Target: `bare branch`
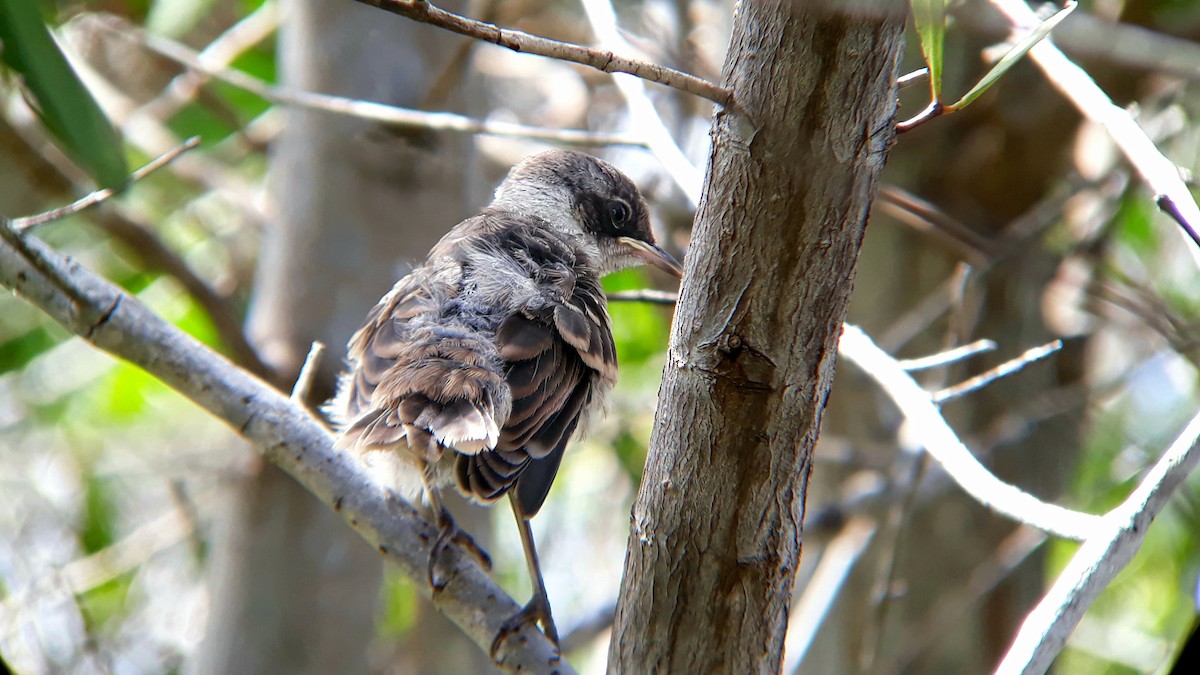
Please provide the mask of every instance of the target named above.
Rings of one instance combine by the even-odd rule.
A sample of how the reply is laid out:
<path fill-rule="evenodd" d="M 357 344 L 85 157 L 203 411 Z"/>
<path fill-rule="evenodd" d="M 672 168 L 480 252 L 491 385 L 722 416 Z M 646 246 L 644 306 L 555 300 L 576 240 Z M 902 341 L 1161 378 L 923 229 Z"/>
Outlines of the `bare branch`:
<path fill-rule="evenodd" d="M 956 398 L 977 390 L 999 379 L 1012 374 L 1032 363 L 1042 359 L 1060 350 L 1062 346 L 1062 340 L 1055 340 L 1047 344 L 1027 350 L 1014 359 L 1005 362 L 987 371 L 953 386 L 942 389 L 932 395 L 934 403 L 940 405 L 951 399 Z"/>
<path fill-rule="evenodd" d="M 904 89 L 927 79 L 930 72 L 926 66 L 906 74 L 897 79 L 897 85 L 899 89 Z"/>
<path fill-rule="evenodd" d="M 333 438 L 308 412 L 259 379 L 234 366 L 144 307 L 135 299 L 31 237 L 19 237 L 7 226 L 0 229 L 19 238 L 23 249 L 0 244 L 0 285 L 10 288 L 47 313 L 51 318 L 105 351 L 136 364 L 215 415 L 261 449 L 265 456 L 290 474 L 329 507 L 340 513 L 350 526 L 415 580 L 426 580 L 428 558 L 437 529 L 422 519 L 411 505 L 372 481 L 362 466 L 347 455 L 333 450 Z M 486 651 L 504 622 L 521 608 L 479 568 L 472 556 L 454 548 L 447 553 L 454 573 L 445 589 L 435 593 L 424 583 L 418 584 L 422 593 Z M 548 640 L 537 629 L 523 628 L 520 636 L 504 643 L 515 648 L 497 656 L 504 671 L 573 673 L 559 657 Z M 32 252 L 56 277 L 54 283 L 30 263 L 22 251 Z M 69 296 L 59 285 L 70 288 Z"/>
<path fill-rule="evenodd" d="M 671 305 L 676 304 L 678 297 L 678 293 L 651 289 L 642 289 L 638 290 L 618 291 L 606 294 L 609 301 L 630 302 L 642 302 L 654 304 Z"/>
<path fill-rule="evenodd" d="M 101 189 L 90 193 L 70 204 L 42 213 L 10 220 L 9 225 L 15 232 L 22 233 L 34 227 L 70 216 L 104 201 L 117 194 L 117 190 Z M 183 153 L 198 146 L 201 138 L 195 136 L 151 161 L 131 174 L 128 186 L 171 162 Z"/>
<path fill-rule="evenodd" d="M 1084 116 L 1104 126 L 1114 141 L 1154 194 L 1158 207 L 1178 223 L 1192 241 L 1200 247 L 1200 209 L 1181 176 L 1178 167 L 1159 150 L 1128 111 L 1116 105 L 1085 71 L 1065 56 L 1048 38 L 1032 48 L 1028 54 L 1042 70 L 1051 83 L 1073 103 Z M 1019 0 L 991 0 L 992 4 L 1006 16 L 1015 28 L 1037 25 L 1039 19 L 1027 5 Z M 1192 247 L 1193 256 L 1200 261 L 1200 249 Z"/>
<path fill-rule="evenodd" d="M 441 9 L 421 0 L 355 0 L 362 3 L 423 23 L 433 25 L 469 37 L 520 52 L 535 54 L 588 66 L 609 73 L 626 73 L 705 98 L 726 107 L 732 106 L 734 101 L 732 92 L 704 79 L 672 69 L 617 55 L 611 52 L 553 40 L 461 16 Z"/>
<path fill-rule="evenodd" d="M 1000 480 L 986 469 L 963 444 L 941 415 L 928 392 L 921 388 L 895 360 L 876 346 L 862 330 L 846 323 L 841 337 L 839 355 L 860 367 L 881 386 L 911 425 L 925 449 L 963 489 L 983 505 L 1007 517 L 1063 538 L 1084 541 L 1097 533 L 1101 524 L 1100 517 L 1049 504 Z"/>
<path fill-rule="evenodd" d="M 1120 571 L 1124 569 L 1140 548 L 1152 521 L 1163 509 L 1176 489 L 1200 462 L 1200 414 L 1194 417 L 1125 501 L 1105 515 L 1096 534 L 1084 543 L 1037 606 L 1028 614 L 1011 647 L 996 671 L 997 675 L 1031 675 L 1045 673 L 1086 611 Z"/>
<path fill-rule="evenodd" d="M 905 370 L 909 372 L 923 370 L 946 365 L 965 359 L 980 353 L 995 350 L 997 346 L 993 340 L 981 339 L 966 345 L 924 357 L 910 359 L 898 360 L 897 363 Z"/>
<path fill-rule="evenodd" d="M 149 34 L 126 24 L 107 19 L 100 24 L 119 36 L 137 41 L 153 52 L 212 78 L 251 93 L 269 102 L 361 118 L 396 127 L 430 129 L 439 131 L 521 138 L 570 145 L 598 146 L 603 145 L 622 145 L 645 147 L 645 141 L 639 136 L 628 134 L 604 134 L 572 129 L 558 130 L 515 124 L 475 119 L 451 113 L 418 111 L 369 101 L 296 90 L 274 86 L 236 69 L 216 67 L 193 50 L 177 42 Z"/>
<path fill-rule="evenodd" d="M 945 113 L 947 109 L 938 101 L 931 101 L 926 108 L 910 119 L 900 122 L 896 124 L 896 133 L 901 134 L 909 131 Z"/>
<path fill-rule="evenodd" d="M 298 375 L 290 397 L 292 401 L 302 405 L 311 394 L 320 363 L 326 349 L 325 344 L 315 340 L 312 344 Z"/>

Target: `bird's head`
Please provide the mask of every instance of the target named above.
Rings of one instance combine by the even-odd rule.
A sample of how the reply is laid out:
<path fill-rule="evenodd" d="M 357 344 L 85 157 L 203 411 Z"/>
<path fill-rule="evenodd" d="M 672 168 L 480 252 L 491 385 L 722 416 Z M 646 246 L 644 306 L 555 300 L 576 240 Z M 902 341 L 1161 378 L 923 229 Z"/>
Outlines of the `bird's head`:
<path fill-rule="evenodd" d="M 594 256 L 602 274 L 645 263 L 651 264 L 678 278 L 683 274 L 680 264 L 656 244 L 650 225 L 648 208 L 636 185 L 624 174 L 608 163 L 584 153 L 564 150 L 549 150 L 527 158 L 513 168 L 497 190 L 493 206 L 541 217 L 553 227 L 577 238 Z"/>

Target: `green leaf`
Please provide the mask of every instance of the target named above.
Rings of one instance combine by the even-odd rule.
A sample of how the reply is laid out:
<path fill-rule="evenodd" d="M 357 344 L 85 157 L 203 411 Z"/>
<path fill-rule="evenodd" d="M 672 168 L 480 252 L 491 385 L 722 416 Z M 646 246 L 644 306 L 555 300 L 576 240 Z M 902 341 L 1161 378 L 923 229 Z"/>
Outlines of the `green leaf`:
<path fill-rule="evenodd" d="M 946 108 L 948 112 L 964 108 L 981 95 L 1030 50 L 1042 40 L 1069 14 L 1075 9 L 1078 3 L 1074 0 L 1070 0 L 1066 6 L 1048 19 L 1044 21 L 1014 45 L 992 68 L 981 80 L 958 101 Z"/>
<path fill-rule="evenodd" d="M 914 22 L 929 73 L 932 101 L 940 101 L 942 80 L 946 10 L 946 0 L 911 0 Z"/>
<path fill-rule="evenodd" d="M 119 190 L 128 182 L 129 172 L 117 133 L 100 108 L 72 69 L 37 12 L 37 3 L 27 0 L 0 0 L 0 59 L 21 77 L 31 105 L 49 131 L 57 138 L 64 151 L 104 188 Z"/>

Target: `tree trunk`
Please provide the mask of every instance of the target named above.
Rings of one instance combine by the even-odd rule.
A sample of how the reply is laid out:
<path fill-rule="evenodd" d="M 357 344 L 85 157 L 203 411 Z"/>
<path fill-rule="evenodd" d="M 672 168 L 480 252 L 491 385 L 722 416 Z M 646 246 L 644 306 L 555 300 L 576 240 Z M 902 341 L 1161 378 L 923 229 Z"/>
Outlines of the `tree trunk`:
<path fill-rule="evenodd" d="M 401 264 L 422 258 L 443 231 L 463 217 L 467 207 L 462 173 L 465 139 L 439 136 L 392 136 L 367 121 L 292 108 L 283 133 L 271 148 L 270 189 L 274 219 L 265 237 L 249 325 L 250 334 L 268 362 L 281 372 L 296 373 L 313 339 L 328 345 L 310 403 L 319 403 L 332 394 L 335 373 L 342 368 L 345 342 L 369 309 L 403 272 Z M 378 555 L 335 515 L 275 467 L 264 463 L 237 490 L 215 549 L 212 616 L 196 672 L 362 673 L 367 671 L 367 648 L 374 635 L 382 567 Z M 293 0 L 284 4 L 279 55 L 282 82 L 288 87 L 416 107 L 460 39 L 345 0 Z"/>
<path fill-rule="evenodd" d="M 706 189 L 689 253 L 645 476 L 633 509 L 631 534 L 610 656 L 610 672 L 778 672 L 795 571 L 800 559 L 800 532 L 812 452 L 833 374 L 837 347 L 869 206 L 893 133 L 896 70 L 903 43 L 904 3 L 885 0 L 871 3 L 746 1 L 740 4 L 723 73 L 739 104 L 716 115 Z"/>

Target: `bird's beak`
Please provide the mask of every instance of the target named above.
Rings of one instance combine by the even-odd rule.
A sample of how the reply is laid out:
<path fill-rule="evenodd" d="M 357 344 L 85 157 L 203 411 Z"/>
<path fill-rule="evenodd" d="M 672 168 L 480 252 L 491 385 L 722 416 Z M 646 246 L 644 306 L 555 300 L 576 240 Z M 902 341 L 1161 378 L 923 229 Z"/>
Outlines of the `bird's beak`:
<path fill-rule="evenodd" d="M 634 254 L 641 258 L 646 262 L 664 271 L 678 279 L 682 279 L 683 269 L 680 263 L 667 252 L 655 245 L 641 240 L 628 237 L 618 237 L 619 243 L 630 248 Z"/>

